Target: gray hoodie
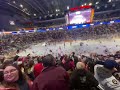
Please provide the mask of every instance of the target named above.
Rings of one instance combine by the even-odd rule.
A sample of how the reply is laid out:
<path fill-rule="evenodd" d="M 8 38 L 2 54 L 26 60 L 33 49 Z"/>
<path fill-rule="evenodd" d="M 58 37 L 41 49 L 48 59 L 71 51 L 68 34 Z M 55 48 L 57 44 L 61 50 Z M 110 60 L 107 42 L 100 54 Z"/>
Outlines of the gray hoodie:
<path fill-rule="evenodd" d="M 103 89 L 104 90 L 120 90 L 120 82 L 113 76 L 111 71 L 103 67 L 105 66 L 101 65 L 95 65 L 94 69 L 95 73 L 95 78 L 97 79 L 100 84 L 100 85 Z"/>

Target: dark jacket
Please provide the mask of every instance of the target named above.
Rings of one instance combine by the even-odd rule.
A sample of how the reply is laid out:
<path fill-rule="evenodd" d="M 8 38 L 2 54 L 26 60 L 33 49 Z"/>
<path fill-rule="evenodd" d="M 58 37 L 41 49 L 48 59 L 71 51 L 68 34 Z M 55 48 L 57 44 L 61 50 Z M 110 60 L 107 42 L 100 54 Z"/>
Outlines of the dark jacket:
<path fill-rule="evenodd" d="M 45 68 L 35 80 L 33 84 L 32 90 L 69 90 L 68 83 L 69 85 L 68 81 L 69 83 L 69 78 L 67 72 L 61 67 L 53 66 L 51 67 Z"/>
<path fill-rule="evenodd" d="M 74 62 L 75 65 L 75 67 L 78 61 L 78 57 L 76 56 L 72 56 L 72 58 Z"/>
<path fill-rule="evenodd" d="M 83 69 L 77 69 L 79 70 L 75 70 L 71 76 L 70 81 L 71 90 L 91 90 L 92 87 L 97 87 L 98 86 L 98 82 L 91 73 Z"/>

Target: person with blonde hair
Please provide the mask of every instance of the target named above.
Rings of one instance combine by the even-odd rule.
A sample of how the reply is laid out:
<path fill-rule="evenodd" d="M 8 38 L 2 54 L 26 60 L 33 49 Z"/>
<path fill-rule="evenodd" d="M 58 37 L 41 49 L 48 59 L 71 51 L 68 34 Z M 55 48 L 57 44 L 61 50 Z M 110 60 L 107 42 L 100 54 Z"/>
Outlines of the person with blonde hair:
<path fill-rule="evenodd" d="M 85 69 L 85 64 L 82 62 L 78 62 L 76 65 L 76 69 Z"/>

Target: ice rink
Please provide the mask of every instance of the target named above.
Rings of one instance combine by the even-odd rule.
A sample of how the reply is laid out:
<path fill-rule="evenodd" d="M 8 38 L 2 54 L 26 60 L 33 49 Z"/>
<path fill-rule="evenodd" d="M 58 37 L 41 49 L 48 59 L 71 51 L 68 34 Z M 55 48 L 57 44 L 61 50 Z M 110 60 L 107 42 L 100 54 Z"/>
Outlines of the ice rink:
<path fill-rule="evenodd" d="M 116 51 L 120 50 L 120 38 L 116 37 L 113 37 L 108 39 L 103 38 L 105 39 L 89 40 L 91 39 L 87 40 L 78 40 L 70 42 L 61 42 L 54 44 L 56 43 L 50 43 L 50 45 L 45 44 L 48 42 L 45 42 L 34 45 L 31 45 L 30 47 L 25 50 L 20 52 L 19 55 L 22 56 L 27 56 L 25 55 L 30 54 L 34 56 L 39 55 L 41 56 L 42 55 L 50 54 L 51 53 L 55 56 L 56 56 L 59 54 L 57 53 L 62 54 L 70 54 L 72 52 L 76 52 L 77 55 L 84 54 L 89 55 L 89 53 L 107 54 L 112 53 L 114 54 Z"/>

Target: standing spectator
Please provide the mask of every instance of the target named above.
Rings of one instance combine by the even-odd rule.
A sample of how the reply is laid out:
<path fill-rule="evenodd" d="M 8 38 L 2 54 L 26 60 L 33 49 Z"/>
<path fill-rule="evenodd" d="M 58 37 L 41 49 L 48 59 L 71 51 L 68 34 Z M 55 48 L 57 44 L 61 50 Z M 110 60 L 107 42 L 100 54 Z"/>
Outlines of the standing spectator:
<path fill-rule="evenodd" d="M 69 84 L 68 86 L 69 78 L 67 72 L 61 67 L 59 67 L 55 66 L 55 61 L 54 57 L 50 54 L 49 54 L 43 58 L 43 66 L 45 67 L 41 73 L 35 80 L 33 84 L 33 86 L 32 90 L 69 90 Z"/>
<path fill-rule="evenodd" d="M 116 71 L 118 70 L 114 67 L 117 67 L 119 65 L 113 60 L 106 60 L 103 65 L 98 65 L 100 64 L 95 65 L 95 69 L 94 67 L 95 73 L 95 77 L 98 81 L 99 82 L 101 87 L 105 90 L 120 90 L 120 82 L 111 74 Z"/>
<path fill-rule="evenodd" d="M 71 76 L 70 82 L 71 90 L 95 90 L 93 89 L 91 88 L 97 88 L 98 84 L 98 82 L 91 73 L 85 70 L 85 64 L 81 62 L 78 62 L 76 65 L 76 69 Z"/>
<path fill-rule="evenodd" d="M 42 60 L 38 58 L 38 63 L 34 65 L 34 71 L 33 69 L 34 73 L 35 78 L 41 73 L 43 69 L 43 65 Z"/>
<path fill-rule="evenodd" d="M 35 79 L 33 70 L 34 68 L 34 62 L 35 61 L 32 60 L 28 61 L 28 65 L 27 72 L 26 72 L 29 78 L 33 81 Z"/>
<path fill-rule="evenodd" d="M 78 57 L 76 55 L 75 57 L 75 52 L 72 52 L 72 56 L 71 57 L 74 62 L 75 66 L 76 65 L 78 61 Z"/>

